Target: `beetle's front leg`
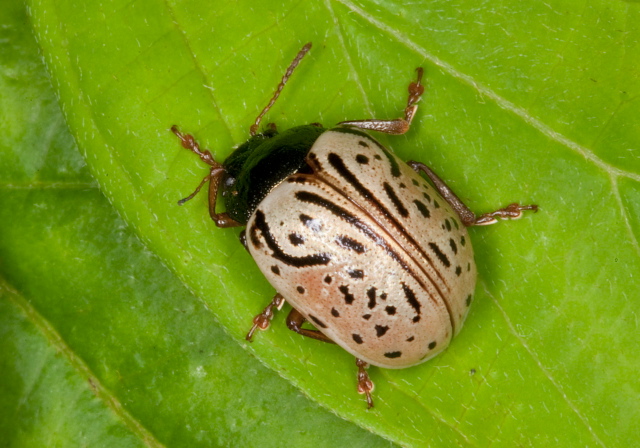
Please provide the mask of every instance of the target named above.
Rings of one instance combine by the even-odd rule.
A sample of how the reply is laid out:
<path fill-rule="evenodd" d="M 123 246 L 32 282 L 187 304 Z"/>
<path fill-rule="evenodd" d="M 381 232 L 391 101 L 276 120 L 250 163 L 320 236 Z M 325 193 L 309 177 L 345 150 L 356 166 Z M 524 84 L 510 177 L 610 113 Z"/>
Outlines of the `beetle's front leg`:
<path fill-rule="evenodd" d="M 218 227 L 234 227 L 243 225 L 229 217 L 228 213 L 216 213 L 215 209 L 219 184 L 225 173 L 224 166 L 216 161 L 209 150 L 202 150 L 196 140 L 192 135 L 183 133 L 174 125 L 170 129 L 180 140 L 183 147 L 191 151 L 200 157 L 200 159 L 211 167 L 208 175 L 204 177 L 193 193 L 179 201 L 178 204 L 181 205 L 190 200 L 199 193 L 206 182 L 210 182 L 209 189 L 209 212 L 212 219 Z"/>
<path fill-rule="evenodd" d="M 407 164 L 418 173 L 422 172 L 430 179 L 436 189 L 458 214 L 465 226 L 489 225 L 497 222 L 497 218 L 506 219 L 517 219 L 521 217 L 523 211 L 530 210 L 535 212 L 539 209 L 537 205 L 521 205 L 513 203 L 504 208 L 478 216 L 465 205 L 444 181 L 443 181 L 426 165 L 420 162 L 408 161 Z"/>

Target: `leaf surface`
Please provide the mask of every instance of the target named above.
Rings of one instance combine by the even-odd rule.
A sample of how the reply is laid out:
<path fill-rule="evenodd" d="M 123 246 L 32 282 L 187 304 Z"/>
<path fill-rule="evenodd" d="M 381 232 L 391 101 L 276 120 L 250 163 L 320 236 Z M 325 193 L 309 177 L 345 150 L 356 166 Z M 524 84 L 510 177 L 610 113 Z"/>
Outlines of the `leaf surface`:
<path fill-rule="evenodd" d="M 639 404 L 637 319 L 640 213 L 640 134 L 637 125 L 639 22 L 637 2 L 544 3 L 447 1 L 406 4 L 380 1 L 270 2 L 234 2 L 211 8 L 198 2 L 122 1 L 79 5 L 71 1 L 31 0 L 31 9 L 36 31 L 71 130 L 104 194 L 147 245 L 204 304 L 233 338 L 316 401 L 362 427 L 407 446 L 625 446 L 638 439 Z M 315 44 L 267 118 L 282 128 L 319 121 L 328 126 L 346 119 L 398 116 L 415 66 L 424 66 L 428 86 L 414 127 L 406 136 L 382 139 L 403 158 L 423 161 L 435 169 L 473 210 L 488 211 L 515 201 L 539 204 L 542 210 L 519 221 L 471 230 L 480 276 L 475 302 L 463 331 L 444 354 L 420 367 L 396 371 L 371 369 L 377 407 L 367 412 L 355 391 L 353 359 L 338 348 L 301 339 L 283 326 L 284 312 L 251 346 L 241 341 L 253 316 L 265 306 L 273 292 L 236 239 L 237 231 L 216 229 L 207 216 L 204 194 L 180 208 L 175 201 L 191 192 L 207 171 L 168 131 L 174 123 L 193 135 L 221 161 L 246 137 L 249 126 L 270 95 L 294 53 L 308 40 Z"/>

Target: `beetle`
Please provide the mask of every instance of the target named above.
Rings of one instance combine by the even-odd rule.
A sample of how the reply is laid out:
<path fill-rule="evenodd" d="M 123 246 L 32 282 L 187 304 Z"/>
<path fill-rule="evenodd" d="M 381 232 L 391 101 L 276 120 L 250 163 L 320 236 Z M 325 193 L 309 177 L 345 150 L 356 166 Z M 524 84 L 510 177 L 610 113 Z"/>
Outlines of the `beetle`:
<path fill-rule="evenodd" d="M 289 66 L 271 99 L 250 128 L 250 138 L 236 149 L 222 164 L 216 161 L 209 150 L 202 150 L 192 135 L 183 133 L 174 125 L 171 129 L 184 147 L 199 156 L 211 169 L 192 194 L 178 202 L 180 206 L 192 198 L 209 182 L 209 214 L 217 227 L 247 226 L 240 235 L 242 242 L 277 293 L 264 310 L 256 316 L 246 338 L 251 341 L 255 330 L 268 328 L 276 310 L 287 302 L 293 307 L 286 320 L 287 327 L 302 335 L 325 342 L 335 343 L 356 357 L 358 393 L 365 394 L 369 409 L 374 405 L 371 394 L 374 387 L 366 369 L 371 365 L 387 368 L 404 368 L 426 361 L 444 350 L 461 328 L 473 298 L 476 281 L 476 267 L 466 227 L 493 224 L 499 219 L 518 219 L 525 210 L 537 211 L 538 206 L 514 204 L 477 217 L 427 165 L 413 161 L 405 163 L 366 132 L 374 131 L 398 135 L 408 132 L 424 90 L 422 83 L 423 69 L 418 67 L 416 80 L 409 84 L 407 104 L 402 118 L 391 120 L 371 119 L 341 122 L 330 130 L 317 123 L 298 126 L 280 133 L 273 123 L 259 134 L 260 121 L 273 105 L 298 64 L 311 48 L 309 42 L 299 52 Z M 216 207 L 219 190 L 225 199 L 226 211 L 218 213 Z M 302 327 L 306 321 L 316 329 Z"/>

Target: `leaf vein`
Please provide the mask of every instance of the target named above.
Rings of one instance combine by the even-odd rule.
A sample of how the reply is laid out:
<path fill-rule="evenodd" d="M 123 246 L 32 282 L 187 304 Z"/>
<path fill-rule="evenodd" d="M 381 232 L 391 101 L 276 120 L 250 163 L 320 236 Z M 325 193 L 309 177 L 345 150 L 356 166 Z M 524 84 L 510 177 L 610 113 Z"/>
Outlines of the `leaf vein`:
<path fill-rule="evenodd" d="M 604 171 L 617 176 L 623 176 L 640 181 L 640 174 L 620 169 L 609 164 L 604 161 L 587 148 L 556 131 L 550 126 L 531 114 L 525 109 L 508 100 L 486 86 L 476 81 L 473 77 L 458 70 L 450 64 L 432 54 L 405 35 L 378 20 L 347 0 L 333 0 L 339 2 L 382 31 L 386 33 L 411 50 L 417 53 L 439 67 L 451 76 L 472 87 L 481 95 L 490 99 L 501 108 L 521 118 L 524 122 L 550 139 L 577 153 Z"/>

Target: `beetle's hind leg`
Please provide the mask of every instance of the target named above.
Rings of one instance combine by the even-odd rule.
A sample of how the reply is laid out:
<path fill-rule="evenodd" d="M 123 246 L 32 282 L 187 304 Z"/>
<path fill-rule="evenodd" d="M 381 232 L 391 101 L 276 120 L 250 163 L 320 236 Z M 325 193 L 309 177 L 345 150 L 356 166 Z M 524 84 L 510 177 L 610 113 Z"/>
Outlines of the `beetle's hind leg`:
<path fill-rule="evenodd" d="M 497 218 L 506 219 L 517 219 L 521 217 L 523 211 L 530 210 L 535 212 L 539 209 L 537 205 L 521 205 L 513 203 L 504 208 L 499 209 L 495 211 L 477 216 L 464 204 L 445 182 L 440 179 L 428 166 L 422 163 L 408 160 L 407 164 L 417 172 L 426 174 L 442 197 L 446 200 L 457 213 L 465 226 L 470 226 L 489 225 L 497 222 Z"/>
<path fill-rule="evenodd" d="M 215 209 L 219 184 L 225 172 L 223 165 L 216 161 L 209 150 L 202 150 L 193 136 L 189 134 L 183 134 L 175 124 L 171 130 L 180 140 L 183 147 L 191 151 L 200 157 L 200 159 L 211 167 L 209 173 L 202 180 L 193 193 L 179 201 L 178 204 L 181 205 L 190 200 L 198 194 L 206 182 L 210 182 L 209 189 L 209 212 L 212 219 L 218 227 L 231 227 L 240 226 L 241 224 L 230 218 L 227 213 L 216 213 Z"/>
<path fill-rule="evenodd" d="M 424 92 L 424 87 L 421 83 L 423 72 L 423 67 L 417 67 L 417 79 L 409 84 L 408 90 L 409 94 L 406 106 L 404 110 L 404 118 L 389 120 L 373 119 L 345 121 L 338 124 L 352 126 L 362 129 L 370 130 L 397 135 L 406 133 L 409 129 L 418 107 L 416 103 L 418 102 Z"/>
<path fill-rule="evenodd" d="M 294 309 L 292 309 L 287 318 L 287 324 L 288 328 L 295 332 L 304 336 L 325 342 L 334 343 L 331 339 L 319 331 L 302 328 L 302 324 L 307 320 L 301 313 Z M 357 382 L 357 391 L 361 394 L 365 394 L 368 408 L 373 407 L 373 402 L 371 394 L 374 388 L 374 384 L 370 379 L 366 369 L 369 365 L 364 361 L 356 357 L 356 366 L 358 367 Z M 315 324 L 320 325 L 320 320 Z"/>
<path fill-rule="evenodd" d="M 364 361 L 356 357 L 356 365 L 358 368 L 358 376 L 357 374 L 358 384 L 357 389 L 359 394 L 365 394 L 367 403 L 369 409 L 373 407 L 373 401 L 371 395 L 374 388 L 374 384 L 370 379 L 366 369 L 369 365 Z"/>

